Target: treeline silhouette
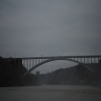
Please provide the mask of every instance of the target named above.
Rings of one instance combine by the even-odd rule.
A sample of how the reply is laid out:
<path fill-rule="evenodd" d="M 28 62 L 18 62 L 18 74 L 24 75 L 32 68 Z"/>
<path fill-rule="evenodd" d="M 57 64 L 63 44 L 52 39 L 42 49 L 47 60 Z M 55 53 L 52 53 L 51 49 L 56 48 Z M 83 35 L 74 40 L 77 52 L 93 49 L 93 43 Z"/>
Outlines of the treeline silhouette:
<path fill-rule="evenodd" d="M 37 79 L 35 75 L 34 74 L 30 74 L 26 76 L 26 77 L 22 79 L 20 78 L 24 73 L 28 71 L 24 66 L 22 63 L 22 60 L 21 59 L 17 59 L 7 58 L 0 57 L 0 85 L 1 87 L 6 86 L 22 86 L 26 85 L 24 86 L 29 85 L 36 85 L 37 83 Z"/>
<path fill-rule="evenodd" d="M 80 64 L 72 67 L 63 69 L 64 68 L 60 69 L 59 69 L 50 73 L 37 75 L 38 80 L 38 84 L 41 85 L 91 85 L 96 86 L 101 85 L 100 80 L 101 82 L 101 77 L 99 77 L 99 74 L 101 74 L 101 69 L 99 72 L 98 68 L 99 70 L 98 65 L 98 63 L 94 64 L 88 64 L 88 66 L 91 65 L 93 65 L 92 70 L 93 68 L 94 72 L 92 72 L 83 66 L 81 65 Z M 100 66 L 101 68 L 101 63 Z"/>

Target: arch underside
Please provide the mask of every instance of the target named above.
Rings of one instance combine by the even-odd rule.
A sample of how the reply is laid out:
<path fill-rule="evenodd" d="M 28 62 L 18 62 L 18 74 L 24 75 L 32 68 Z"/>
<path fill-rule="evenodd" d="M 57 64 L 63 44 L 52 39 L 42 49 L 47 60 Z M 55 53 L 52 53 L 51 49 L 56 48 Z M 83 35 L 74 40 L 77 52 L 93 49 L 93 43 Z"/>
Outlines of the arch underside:
<path fill-rule="evenodd" d="M 61 60 L 71 61 L 82 65 L 86 68 L 92 72 L 94 72 L 94 70 L 93 70 L 89 67 L 83 63 L 80 62 L 75 60 L 63 58 L 55 58 L 53 59 L 48 59 L 37 64 L 27 71 L 23 76 L 24 77 L 30 73 L 31 71 L 44 64 L 52 61 Z"/>

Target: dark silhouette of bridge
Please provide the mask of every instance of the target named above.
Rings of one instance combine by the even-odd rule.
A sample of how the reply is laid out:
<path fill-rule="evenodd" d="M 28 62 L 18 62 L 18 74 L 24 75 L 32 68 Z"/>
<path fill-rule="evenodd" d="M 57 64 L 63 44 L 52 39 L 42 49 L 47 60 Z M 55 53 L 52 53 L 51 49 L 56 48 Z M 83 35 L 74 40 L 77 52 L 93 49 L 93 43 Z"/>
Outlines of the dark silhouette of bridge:
<path fill-rule="evenodd" d="M 98 67 L 100 69 L 97 71 L 101 70 L 100 67 L 100 65 L 99 65 L 101 61 L 101 55 L 91 55 L 87 56 L 57 56 L 43 57 L 30 57 L 16 58 L 12 58 L 13 60 L 20 59 L 20 64 L 22 59 L 22 64 L 26 67 L 28 71 L 21 76 L 24 77 L 28 75 L 31 71 L 40 66 L 49 62 L 58 60 L 62 60 L 71 61 L 82 65 L 89 70 L 89 71 L 94 72 L 94 68 Z M 20 65 L 19 67 L 19 72 L 20 70 Z M 98 65 L 95 65 L 96 64 Z"/>
<path fill-rule="evenodd" d="M 16 58 L 8 58 L 9 61 L 10 59 L 16 62 L 16 59 L 18 61 L 17 64 L 18 69 L 20 72 L 22 63 L 23 65 L 27 70 L 28 71 L 24 73 L 21 77 L 22 78 L 28 75 L 31 71 L 40 66 L 49 62 L 55 61 L 58 60 L 64 60 L 74 62 L 82 65 L 89 70 L 89 71 L 94 72 L 94 68 L 96 68 L 96 67 L 100 69 L 97 71 L 101 71 L 100 62 L 101 64 L 101 55 L 91 55 L 87 56 L 57 56 L 43 57 L 30 57 Z M 95 65 L 96 64 L 98 65 Z"/>
<path fill-rule="evenodd" d="M 2 70 L 5 75 L 3 75 L 4 78 L 6 74 L 4 73 L 9 73 L 7 72 L 11 73 L 11 77 L 12 75 L 15 83 L 15 84 L 19 84 L 17 82 L 23 81 L 25 79 L 31 75 L 31 73 L 30 72 L 42 65 L 53 61 L 61 60 L 70 61 L 78 64 L 79 65 L 83 65 L 79 68 L 83 67 L 88 71 L 90 71 L 88 72 L 96 77 L 94 78 L 97 78 L 100 82 L 101 80 L 101 55 L 91 55 L 87 56 L 58 56 L 42 57 L 30 57 L 14 58 L 1 58 L 0 61 L 0 67 Z M 2 79 L 4 79 L 3 77 Z"/>

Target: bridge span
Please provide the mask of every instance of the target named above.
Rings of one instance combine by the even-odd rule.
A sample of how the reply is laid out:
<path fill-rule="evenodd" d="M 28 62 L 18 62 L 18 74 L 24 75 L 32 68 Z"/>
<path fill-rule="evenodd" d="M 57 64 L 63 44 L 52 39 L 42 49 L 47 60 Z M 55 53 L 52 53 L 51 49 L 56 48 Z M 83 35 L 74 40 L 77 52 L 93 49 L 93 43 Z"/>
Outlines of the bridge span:
<path fill-rule="evenodd" d="M 14 62 L 15 60 L 14 64 L 15 62 L 16 64 L 16 59 L 18 63 L 17 66 L 18 70 L 20 71 L 21 64 L 23 64 L 23 65 L 27 70 L 28 71 L 21 76 L 24 77 L 30 73 L 31 71 L 40 66 L 49 62 L 55 61 L 58 60 L 64 60 L 74 62 L 82 65 L 86 68 L 92 72 L 94 72 L 94 68 L 99 67 L 99 70 L 97 71 L 101 70 L 100 66 L 101 60 L 101 55 L 85 55 L 87 56 L 83 55 L 85 56 L 57 56 L 43 57 L 29 57 L 15 58 L 8 58 L 9 61 L 13 60 Z"/>
<path fill-rule="evenodd" d="M 99 82 L 100 86 L 101 84 L 101 55 L 91 55 L 87 56 L 58 56 L 42 57 L 28 57 L 12 58 L 13 57 L 9 58 L 4 58 L 0 57 L 0 68 L 1 72 L 0 74 L 2 78 L 1 79 L 4 83 L 3 79 L 4 80 L 10 79 L 8 78 L 10 77 L 13 83 L 19 85 L 24 83 L 21 81 L 27 80 L 25 79 L 31 76 L 31 75 L 35 76 L 34 74 L 30 74 L 30 72 L 42 65 L 50 62 L 59 60 L 64 61 L 64 60 L 66 61 L 70 61 L 76 63 L 77 63 L 81 70 L 82 67 L 85 71 L 83 72 L 88 72 L 85 74 L 90 74 L 96 79 L 95 81 Z M 5 75 L 6 77 L 8 79 L 5 79 Z M 83 71 L 78 71 L 81 72 Z"/>

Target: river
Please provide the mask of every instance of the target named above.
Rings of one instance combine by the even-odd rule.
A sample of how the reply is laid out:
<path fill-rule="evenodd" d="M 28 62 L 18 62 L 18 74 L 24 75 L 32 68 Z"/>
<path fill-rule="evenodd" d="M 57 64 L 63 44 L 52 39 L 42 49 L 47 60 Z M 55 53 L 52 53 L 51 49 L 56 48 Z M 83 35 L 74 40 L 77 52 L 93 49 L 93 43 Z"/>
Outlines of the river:
<path fill-rule="evenodd" d="M 101 89 L 96 87 L 87 86 L 67 85 L 43 85 L 41 86 L 35 86 L 19 87 L 1 87 L 0 90 L 0 101 L 101 101 Z"/>

